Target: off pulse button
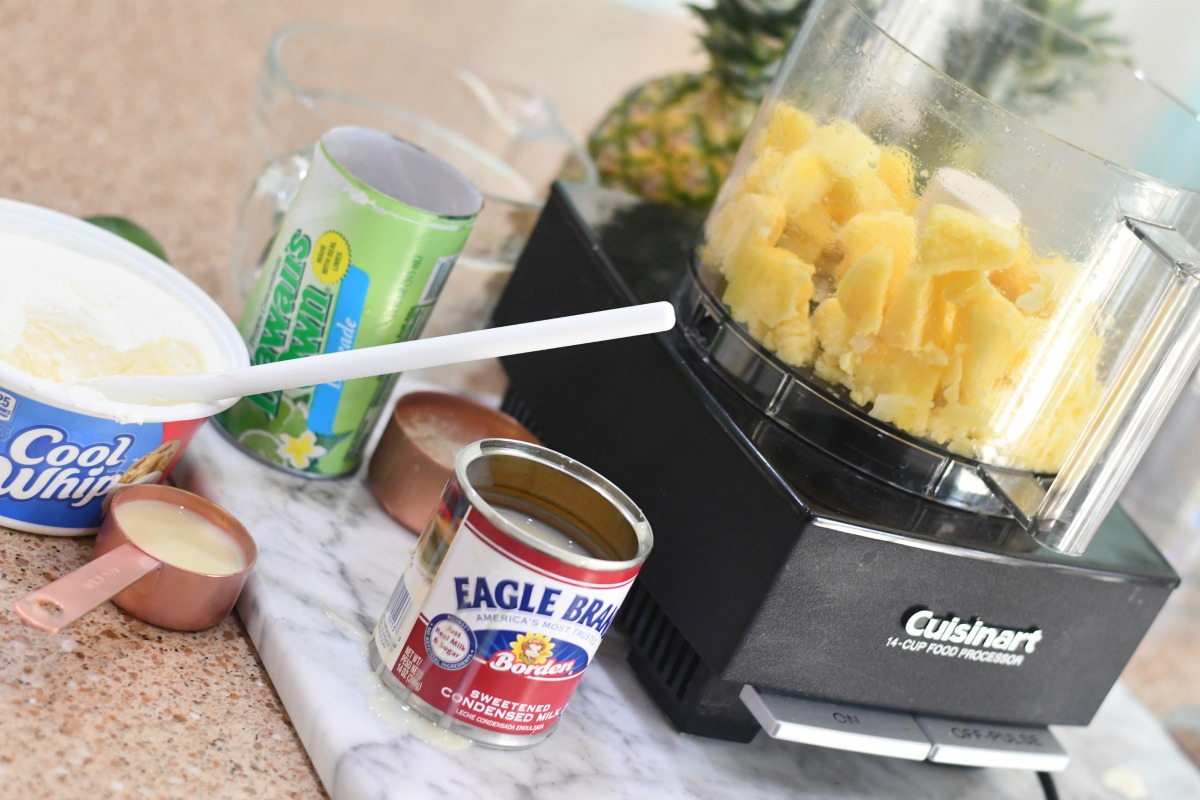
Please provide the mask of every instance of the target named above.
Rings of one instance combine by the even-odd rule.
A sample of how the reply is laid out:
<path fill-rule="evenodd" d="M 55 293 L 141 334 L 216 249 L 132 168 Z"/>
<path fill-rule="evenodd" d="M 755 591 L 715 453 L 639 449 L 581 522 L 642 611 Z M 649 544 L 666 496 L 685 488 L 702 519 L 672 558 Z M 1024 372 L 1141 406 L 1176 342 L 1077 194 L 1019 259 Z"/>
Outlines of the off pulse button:
<path fill-rule="evenodd" d="M 928 760 L 936 763 L 967 766 L 1027 769 L 1037 771 L 1060 771 L 1066 768 L 1069 759 L 1066 752 L 1047 728 L 1000 725 L 918 716 L 917 721 L 933 746 Z"/>

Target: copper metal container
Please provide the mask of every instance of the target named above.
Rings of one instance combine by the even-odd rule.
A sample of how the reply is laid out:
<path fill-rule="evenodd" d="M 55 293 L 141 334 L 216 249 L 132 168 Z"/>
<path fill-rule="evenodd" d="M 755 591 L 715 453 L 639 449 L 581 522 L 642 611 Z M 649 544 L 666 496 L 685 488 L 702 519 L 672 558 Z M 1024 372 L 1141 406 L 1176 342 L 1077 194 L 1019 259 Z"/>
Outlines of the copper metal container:
<path fill-rule="evenodd" d="M 503 438 L 541 444 L 532 434 L 513 418 L 495 409 L 454 394 L 424 391 L 404 395 L 397 401 L 370 462 L 368 470 L 368 483 L 372 492 L 387 513 L 411 531 L 420 532 L 435 509 L 442 492 L 454 469 L 455 458 L 461 448 L 472 442 L 487 438 Z"/>
<path fill-rule="evenodd" d="M 198 495 L 170 486 L 149 484 L 132 486 L 116 494 L 98 532 L 90 562 L 16 602 L 17 613 L 27 625 L 55 633 L 109 599 L 122 609 L 144 621 L 160 627 L 184 631 L 202 630 L 218 623 L 230 613 L 258 556 L 255 543 L 243 526 L 225 510 Z M 148 553 L 131 540 L 119 521 L 121 505 L 140 500 L 153 500 L 183 508 L 208 520 L 229 536 L 240 551 L 244 565 L 239 571 L 222 574 L 207 574 L 172 565 Z"/>

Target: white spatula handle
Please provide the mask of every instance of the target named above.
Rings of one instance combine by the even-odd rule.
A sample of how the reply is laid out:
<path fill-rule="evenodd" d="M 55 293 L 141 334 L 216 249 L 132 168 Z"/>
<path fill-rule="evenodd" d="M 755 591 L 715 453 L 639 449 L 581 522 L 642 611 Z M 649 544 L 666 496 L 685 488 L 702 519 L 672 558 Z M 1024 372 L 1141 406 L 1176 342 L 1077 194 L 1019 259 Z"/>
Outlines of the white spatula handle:
<path fill-rule="evenodd" d="M 117 376 L 94 379 L 87 384 L 115 400 L 127 402 L 184 401 L 208 402 L 306 386 L 589 343 L 664 331 L 674 326 L 674 309 L 668 301 L 639 305 L 424 339 L 293 359 L 229 371 L 183 376 Z"/>

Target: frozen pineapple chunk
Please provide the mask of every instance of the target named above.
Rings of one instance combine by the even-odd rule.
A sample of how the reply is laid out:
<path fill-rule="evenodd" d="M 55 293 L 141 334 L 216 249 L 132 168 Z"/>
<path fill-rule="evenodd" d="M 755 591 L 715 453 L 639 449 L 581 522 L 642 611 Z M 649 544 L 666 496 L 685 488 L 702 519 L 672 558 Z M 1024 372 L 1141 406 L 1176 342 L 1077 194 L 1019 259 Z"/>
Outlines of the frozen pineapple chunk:
<path fill-rule="evenodd" d="M 851 322 L 842 309 L 836 297 L 830 297 L 821 303 L 813 312 L 811 318 L 812 325 L 821 349 L 813 366 L 818 376 L 832 383 L 848 384 L 850 380 L 849 373 L 852 369 L 852 357 L 850 341 L 853 334 Z M 851 367 L 849 371 L 845 367 Z"/>
<path fill-rule="evenodd" d="M 888 146 L 881 149 L 877 170 L 878 175 L 904 213 L 911 215 L 917 206 L 918 200 L 914 192 L 914 170 L 911 157 L 907 152 L 897 146 Z"/>
<path fill-rule="evenodd" d="M 967 302 L 959 306 L 955 319 L 956 357 L 960 362 L 961 376 L 958 398 L 962 404 L 991 408 L 993 390 L 1020 353 L 1028 324 L 1026 319 L 1014 306 L 989 284 L 983 284 L 988 288 L 976 294 Z"/>
<path fill-rule="evenodd" d="M 811 362 L 817 345 L 816 337 L 807 312 L 807 298 L 803 301 L 805 306 L 804 311 L 784 320 L 766 334 L 762 339 L 763 343 L 777 354 L 780 359 L 791 366 L 803 366 Z"/>
<path fill-rule="evenodd" d="M 855 376 L 859 389 L 873 402 L 879 395 L 896 395 L 915 398 L 927 411 L 932 408 L 945 369 L 929 363 L 918 354 L 906 353 L 882 344 L 860 355 L 857 361 Z"/>
<path fill-rule="evenodd" d="M 879 145 L 847 120 L 818 124 L 811 115 L 778 103 L 765 121 L 749 163 L 724 189 L 717 209 L 710 215 L 701 256 L 720 269 L 727 281 L 724 299 L 734 319 L 786 364 L 811 368 L 820 379 L 845 387 L 851 400 L 880 420 L 958 452 L 996 464 L 1048 472 L 1057 470 L 1099 401 L 1101 388 L 1096 372 L 1102 338 L 1092 330 L 1079 265 L 1034 250 L 1021 234 L 1019 208 L 996 188 L 969 173 L 947 166 L 936 171 L 917 198 L 913 157 L 900 147 Z"/>
<path fill-rule="evenodd" d="M 958 306 L 970 302 L 985 295 L 993 295 L 999 290 L 991 283 L 987 274 L 979 272 L 953 272 L 932 277 L 935 299 L 941 299 L 954 306 Z"/>
<path fill-rule="evenodd" d="M 853 335 L 857 337 L 874 336 L 880 330 L 894 263 L 893 252 L 881 245 L 875 247 L 855 261 L 838 285 L 837 298 L 852 327 Z"/>
<path fill-rule="evenodd" d="M 934 274 L 962 271 L 989 272 L 1009 268 L 1016 259 L 1019 236 L 1016 230 L 990 222 L 970 212 L 948 205 L 940 204 L 933 207 L 920 231 L 918 246 L 918 258 L 924 271 Z"/>
<path fill-rule="evenodd" d="M 829 185 L 829 188 L 822 199 L 823 205 L 832 218 L 840 225 L 844 225 L 856 215 L 885 210 L 899 210 L 899 205 L 886 186 L 873 172 L 865 172 L 855 178 L 835 177 Z"/>
<path fill-rule="evenodd" d="M 821 205 L 817 205 L 803 213 L 789 216 L 784 230 L 776 244 L 790 250 L 807 262 L 815 265 L 825 263 L 837 246 L 837 226 Z"/>
<path fill-rule="evenodd" d="M 770 188 L 774 183 L 779 172 L 787 156 L 783 151 L 773 148 L 768 148 L 756 156 L 743 173 L 728 188 L 729 196 L 735 196 L 750 192 L 762 194 L 769 194 L 773 193 Z"/>
<path fill-rule="evenodd" d="M 754 193 L 746 193 L 729 200 L 712 214 L 706 227 L 706 239 L 710 254 L 724 271 L 738 250 L 749 243 L 774 246 L 783 230 L 786 219 L 783 204 L 776 198 Z"/>
<path fill-rule="evenodd" d="M 914 396 L 888 393 L 877 395 L 869 412 L 870 416 L 912 432 L 922 431 L 926 427 L 932 407 L 932 403 L 927 403 Z"/>
<path fill-rule="evenodd" d="M 785 152 L 797 150 L 808 142 L 817 125 L 811 115 L 787 104 L 777 103 L 771 111 L 760 146 L 777 148 Z"/>
<path fill-rule="evenodd" d="M 1048 408 L 1033 418 L 1031 429 L 1005 450 L 1014 467 L 1049 473 L 1056 471 L 1079 437 L 1090 417 L 1101 401 L 1101 386 L 1096 374 L 1095 365 L 1099 362 L 1103 339 L 1094 333 L 1087 333 L 1072 343 L 1071 355 L 1062 366 L 1058 378 L 1058 385 L 1046 395 L 1050 400 Z"/>
<path fill-rule="evenodd" d="M 950 398 L 930 415 L 928 438 L 945 445 L 951 450 L 966 455 L 977 455 L 982 428 L 987 423 L 987 416 L 989 412 L 972 405 L 964 405 Z"/>
<path fill-rule="evenodd" d="M 864 405 L 871 403 L 870 415 L 918 434 L 922 433 L 927 426 L 942 380 L 944 368 L 930 363 L 922 355 L 899 351 L 881 344 L 860 355 L 856 364 L 855 379 L 856 388 L 852 393 L 852 399 Z"/>
<path fill-rule="evenodd" d="M 842 250 L 842 257 L 836 278 L 840 279 L 851 266 L 869 251 L 878 246 L 886 247 L 893 255 L 893 267 L 888 296 L 895 292 L 903 275 L 908 272 L 916 251 L 916 225 L 912 217 L 899 211 L 881 211 L 859 214 L 852 218 L 839 232 L 839 240 Z"/>
<path fill-rule="evenodd" d="M 992 272 L 988 277 L 991 282 L 1009 301 L 1014 302 L 1020 297 L 1030 291 L 1036 283 L 1040 282 L 1040 274 L 1033 266 L 1031 262 L 1033 257 L 1031 248 L 1025 240 L 1021 239 L 1018 245 L 1016 256 L 1012 265 L 1005 269 Z"/>
<path fill-rule="evenodd" d="M 925 340 L 924 335 L 931 296 L 931 281 L 929 276 L 911 270 L 901 280 L 897 291 L 887 309 L 879 332 L 881 339 L 889 345 L 901 350 L 913 351 L 920 350 Z"/>
<path fill-rule="evenodd" d="M 872 139 L 850 122 L 838 118 L 827 124 L 820 126 L 813 131 L 807 145 L 809 151 L 823 160 L 828 171 L 834 176 L 857 180 L 867 174 L 873 174 L 879 163 L 881 148 Z"/>
<path fill-rule="evenodd" d="M 852 217 L 862 211 L 862 200 L 860 196 L 860 188 L 858 182 L 843 177 L 839 177 L 831 181 L 825 194 L 821 199 L 822 205 L 833 221 L 839 225 L 843 225 Z"/>
<path fill-rule="evenodd" d="M 1075 285 L 1081 274 L 1080 266 L 1067 261 L 1061 256 L 1056 255 L 1036 263 L 1036 280 L 1025 293 L 1019 296 L 1013 303 L 1026 314 L 1047 318 L 1055 312 L 1064 301 L 1071 302 L 1068 298 L 1075 292 Z"/>
<path fill-rule="evenodd" d="M 743 323 L 756 321 L 769 328 L 798 313 L 797 309 L 806 305 L 812 290 L 812 267 L 790 252 L 777 247 L 770 247 L 748 241 L 733 255 L 726 275 L 728 283 L 723 300 L 730 308 L 736 321 Z"/>
<path fill-rule="evenodd" d="M 978 286 L 986 282 L 986 276 L 980 273 L 951 273 L 930 278 L 930 290 L 928 296 L 928 303 L 920 336 L 923 351 L 927 353 L 938 353 L 944 361 L 953 350 L 956 343 L 954 326 L 959 303 L 970 294 L 970 287 Z"/>
<path fill-rule="evenodd" d="M 855 126 L 843 120 L 836 120 L 815 130 L 806 149 L 821 160 L 824 167 L 833 180 L 824 198 L 824 205 L 834 220 L 842 224 L 858 213 L 882 210 L 903 210 L 903 203 L 911 192 L 905 185 L 907 178 L 902 160 L 893 152 L 886 152 Z"/>
<path fill-rule="evenodd" d="M 819 204 L 829 189 L 832 179 L 819 158 L 805 151 L 799 151 L 784 156 L 776 170 L 764 179 L 763 184 L 767 193 L 779 198 L 786 208 L 789 219 L 797 219 L 809 212 Z"/>

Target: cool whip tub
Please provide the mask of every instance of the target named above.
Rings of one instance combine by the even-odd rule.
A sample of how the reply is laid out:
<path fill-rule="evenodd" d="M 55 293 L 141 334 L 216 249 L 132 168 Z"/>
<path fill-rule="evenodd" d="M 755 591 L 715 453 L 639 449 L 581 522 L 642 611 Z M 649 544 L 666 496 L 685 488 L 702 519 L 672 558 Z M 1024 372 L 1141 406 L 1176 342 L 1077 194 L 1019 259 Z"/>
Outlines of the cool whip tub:
<path fill-rule="evenodd" d="M 208 372 L 248 365 L 246 346 L 234 325 L 211 298 L 176 270 L 138 247 L 91 224 L 54 211 L 0 199 L 0 364 L 0 525 L 34 533 L 65 536 L 89 534 L 98 530 L 105 496 L 127 485 L 165 479 L 203 420 L 231 405 L 233 401 L 154 406 L 112 402 L 81 382 L 107 374 Z"/>

